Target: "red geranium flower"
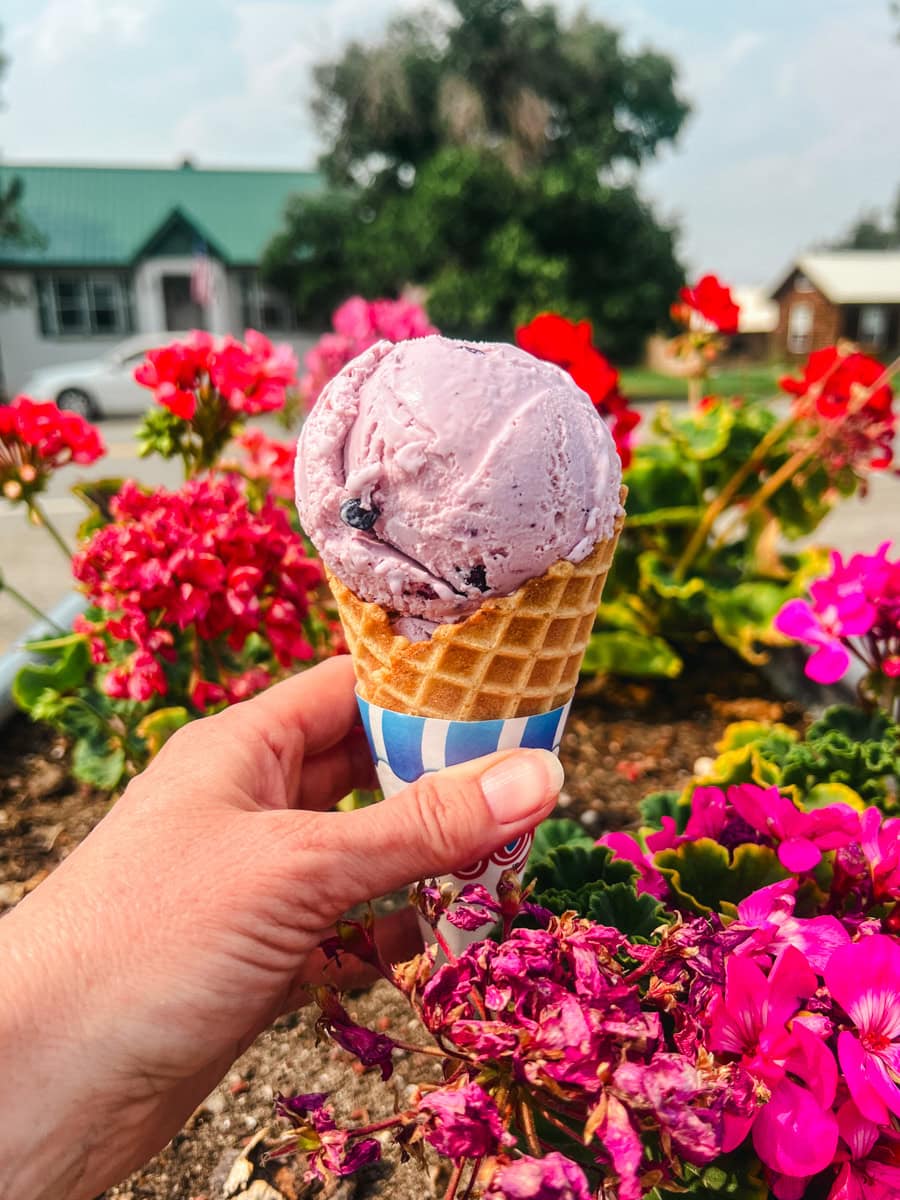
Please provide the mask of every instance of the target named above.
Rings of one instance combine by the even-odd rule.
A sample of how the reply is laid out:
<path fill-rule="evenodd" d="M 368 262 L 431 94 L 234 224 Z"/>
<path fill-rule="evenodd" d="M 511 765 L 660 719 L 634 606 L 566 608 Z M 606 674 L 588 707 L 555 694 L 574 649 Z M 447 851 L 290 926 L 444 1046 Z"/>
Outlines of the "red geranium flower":
<path fill-rule="evenodd" d="M 37 402 L 25 396 L 18 396 L 8 406 L 0 407 L 0 490 L 9 500 L 26 500 L 43 489 L 51 472 L 70 463 L 87 464 L 94 462 L 105 453 L 105 447 L 96 428 L 79 415 L 61 410 L 53 402 Z"/>
<path fill-rule="evenodd" d="M 893 455 L 892 444 L 896 419 L 893 409 L 893 394 L 883 366 L 876 360 L 857 351 L 831 346 L 811 353 L 800 379 L 787 376 L 779 380 L 781 388 L 794 397 L 794 411 L 799 418 L 812 420 L 834 436 L 833 452 L 830 456 L 837 466 L 858 464 L 873 469 L 884 469 L 891 464 Z"/>
<path fill-rule="evenodd" d="M 566 370 L 581 389 L 586 392 L 597 410 L 610 427 L 623 467 L 627 467 L 631 460 L 631 433 L 640 421 L 640 414 L 628 408 L 628 402 L 619 390 L 619 375 L 614 367 L 592 343 L 592 326 L 588 320 L 573 322 L 557 313 L 541 313 L 529 323 L 516 329 L 515 335 L 518 346 L 538 358 L 554 363 Z"/>
<path fill-rule="evenodd" d="M 684 287 L 678 292 L 682 304 L 673 306 L 672 317 L 689 325 L 692 313 L 696 313 L 723 334 L 734 334 L 738 332 L 739 306 L 734 302 L 729 288 L 714 275 L 709 274 L 702 277 L 692 288 Z"/>
<path fill-rule="evenodd" d="M 286 513 L 269 495 L 255 511 L 236 476 L 224 474 L 195 478 L 174 493 L 161 488 L 148 494 L 129 480 L 111 503 L 112 521 L 95 532 L 73 559 L 73 573 L 92 603 L 106 618 L 90 627 L 93 641 L 101 634 L 134 647 L 123 665 L 118 664 L 105 676 L 104 687 L 108 694 L 142 701 L 166 692 L 165 664 L 172 664 L 187 647 L 201 648 L 222 665 L 217 680 L 205 679 L 196 662 L 190 686 L 191 700 L 200 709 L 250 694 L 269 683 L 269 672 L 233 660 L 228 652 L 239 653 L 253 634 L 268 644 L 279 666 L 288 668 L 314 655 L 304 626 L 312 595 L 323 579 L 320 562 L 307 556 L 302 539 L 291 527 Z M 174 641 L 188 631 L 179 648 Z"/>

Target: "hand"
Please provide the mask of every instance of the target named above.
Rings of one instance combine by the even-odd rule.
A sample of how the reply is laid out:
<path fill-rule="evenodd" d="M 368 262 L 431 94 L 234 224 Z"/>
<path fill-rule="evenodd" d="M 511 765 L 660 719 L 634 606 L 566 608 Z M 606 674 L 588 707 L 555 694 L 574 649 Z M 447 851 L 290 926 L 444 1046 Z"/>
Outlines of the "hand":
<path fill-rule="evenodd" d="M 372 785 L 372 764 L 357 717 L 351 661 L 346 656 L 322 664 L 249 701 L 179 731 L 79 848 L 0 924 L 4 985 L 0 999 L 0 1079 L 15 1108 L 0 1119 L 0 1196 L 91 1198 L 159 1150 L 250 1043 L 277 1015 L 302 1003 L 304 985 L 322 969 L 319 942 L 339 916 L 354 904 L 477 859 L 536 825 L 552 809 L 563 777 L 556 758 L 544 751 L 506 751 L 424 778 L 384 803 L 348 814 L 326 811 L 353 787 Z M 394 922 L 382 944 L 386 956 L 396 962 L 414 952 L 407 926 Z"/>

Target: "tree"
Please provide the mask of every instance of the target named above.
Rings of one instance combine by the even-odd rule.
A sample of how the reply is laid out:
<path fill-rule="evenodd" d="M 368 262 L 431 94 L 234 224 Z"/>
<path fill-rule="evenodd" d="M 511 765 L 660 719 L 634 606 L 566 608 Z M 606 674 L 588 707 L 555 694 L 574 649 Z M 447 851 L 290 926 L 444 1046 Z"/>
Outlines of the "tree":
<path fill-rule="evenodd" d="M 609 182 L 624 164 L 630 176 L 662 144 L 675 138 L 689 110 L 676 91 L 674 64 L 655 52 L 626 53 L 618 32 L 583 15 L 564 25 L 552 5 L 531 9 L 520 0 L 453 0 L 454 19 L 440 26 L 430 13 L 395 21 L 377 46 L 350 45 L 338 61 L 317 67 L 314 109 L 329 142 L 320 164 L 335 190 L 323 199 L 296 199 L 288 214 L 287 227 L 269 247 L 263 267 L 270 278 L 292 293 L 303 318 L 319 325 L 352 289 L 371 295 L 397 292 L 410 282 L 426 285 L 431 318 L 448 333 L 509 336 L 513 325 L 550 306 L 572 317 L 592 317 L 603 348 L 620 357 L 638 354 L 644 337 L 663 319 L 682 275 L 674 254 L 674 230 L 660 226 L 631 183 Z"/>
<path fill-rule="evenodd" d="M 900 189 L 898 189 L 892 213 L 885 218 L 877 212 L 871 212 L 859 218 L 844 237 L 833 244 L 834 249 L 876 250 L 900 248 Z"/>

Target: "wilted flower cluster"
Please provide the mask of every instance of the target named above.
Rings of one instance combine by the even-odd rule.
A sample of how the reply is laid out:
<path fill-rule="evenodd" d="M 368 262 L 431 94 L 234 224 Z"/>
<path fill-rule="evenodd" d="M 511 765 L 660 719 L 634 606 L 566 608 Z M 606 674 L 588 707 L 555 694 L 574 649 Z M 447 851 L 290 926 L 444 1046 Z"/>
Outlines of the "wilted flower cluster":
<path fill-rule="evenodd" d="M 254 414 L 275 410 L 283 406 L 286 389 L 296 384 L 297 358 L 288 345 L 275 346 L 262 334 L 253 330 L 246 330 L 244 344 L 229 336 L 218 339 L 203 331 L 194 330 L 184 339 L 148 352 L 145 361 L 134 370 L 135 381 L 153 390 L 157 401 L 186 422 L 194 419 L 199 405 L 218 397 L 232 414 Z"/>
<path fill-rule="evenodd" d="M 539 359 L 554 363 L 566 370 L 581 389 L 586 392 L 597 410 L 608 422 L 624 467 L 630 465 L 632 433 L 640 421 L 640 415 L 628 407 L 628 402 L 619 389 L 619 373 L 593 344 L 592 324 L 586 320 L 574 322 L 556 313 L 541 313 L 528 324 L 515 329 L 516 344 Z"/>
<path fill-rule="evenodd" d="M 750 1076 L 739 1063 L 715 1063 L 703 1049 L 698 1014 L 685 1017 L 694 1033 L 673 1038 L 671 1022 L 663 1017 L 688 996 L 695 945 L 683 949 L 672 942 L 663 954 L 656 946 L 633 944 L 616 930 L 568 914 L 558 919 L 525 901 L 522 909 L 539 928 L 513 928 L 503 941 L 481 940 L 436 969 L 433 951 L 395 969 L 393 977 L 446 1057 L 442 1086 L 426 1090 L 412 1109 L 376 1126 L 391 1131 L 404 1153 L 422 1139 L 460 1166 L 470 1162 L 473 1179 L 481 1171 L 489 1196 L 541 1196 L 551 1200 L 590 1196 L 589 1178 L 605 1177 L 608 1196 L 637 1200 L 651 1183 L 682 1178 L 685 1164 L 706 1165 L 721 1155 L 728 1120 L 747 1121 L 759 1105 Z M 385 1074 L 396 1042 L 357 1026 L 351 1038 L 347 1015 L 331 1000 L 324 1000 L 323 1023 L 339 1043 Z M 475 884 L 466 889 L 466 902 L 478 912 L 477 925 L 501 906 Z M 542 1131 L 553 1126 L 562 1135 L 572 1157 L 549 1153 Z M 445 909 L 431 887 L 422 907 L 436 921 Z M 672 969 L 664 985 L 656 977 L 661 960 Z M 350 1131 L 354 1137 L 367 1137 L 373 1126 Z M 514 1150 L 520 1139 L 530 1152 L 525 1156 Z M 645 1149 L 651 1130 L 656 1133 L 651 1153 Z M 305 1151 L 303 1141 L 295 1141 L 294 1151 Z M 710 937 L 710 923 L 698 922 Z"/>
<path fill-rule="evenodd" d="M 827 458 L 834 471 L 844 468 L 879 470 L 890 466 L 893 456 L 892 442 L 896 423 L 889 374 L 879 362 L 847 345 L 826 347 L 811 354 L 799 379 L 787 376 L 780 381 L 780 386 L 793 397 L 793 409 L 797 419 L 812 423 L 819 436 L 818 454 Z"/>
<path fill-rule="evenodd" d="M 127 482 L 111 503 L 112 522 L 97 530 L 74 558 L 73 571 L 92 604 L 104 614 L 98 621 L 82 621 L 81 627 L 91 634 L 94 661 L 103 661 L 113 645 L 118 650 L 102 685 L 109 696 L 145 701 L 170 690 L 166 670 L 191 670 L 187 694 L 200 711 L 254 693 L 270 681 L 269 665 L 286 668 L 313 655 L 304 624 L 309 611 L 310 594 L 323 580 L 319 562 L 307 558 L 301 537 L 292 530 L 284 510 L 269 496 L 254 512 L 236 476 L 225 474 L 191 480 L 179 491 L 143 492 L 134 482 Z M 264 662 L 250 666 L 235 658 L 254 633 L 265 640 Z"/>
<path fill-rule="evenodd" d="M 9 500 L 26 502 L 44 489 L 51 472 L 71 463 L 85 465 L 94 462 L 105 453 L 105 448 L 97 429 L 78 414 L 60 410 L 53 402 L 37 402 L 25 396 L 17 396 L 8 406 L 0 406 L 0 491 Z"/>
<path fill-rule="evenodd" d="M 326 384 L 350 361 L 379 340 L 386 340 L 394 343 L 439 332 L 430 322 L 424 309 L 414 301 L 402 298 L 397 300 L 385 299 L 368 300 L 355 295 L 342 304 L 332 315 L 333 333 L 324 334 L 305 358 L 307 373 L 301 382 L 302 395 L 308 406 L 313 404 Z"/>
<path fill-rule="evenodd" d="M 900 675 L 900 559 L 889 559 L 891 543 L 886 541 L 873 555 L 855 554 L 846 563 L 839 552 L 833 552 L 831 573 L 810 586 L 810 600 L 793 599 L 783 606 L 775 618 L 775 627 L 784 635 L 815 647 L 806 664 L 806 674 L 818 683 L 831 684 L 845 676 L 853 654 L 866 665 L 874 694 L 893 693 Z M 890 701 L 883 706 L 890 711 Z"/>

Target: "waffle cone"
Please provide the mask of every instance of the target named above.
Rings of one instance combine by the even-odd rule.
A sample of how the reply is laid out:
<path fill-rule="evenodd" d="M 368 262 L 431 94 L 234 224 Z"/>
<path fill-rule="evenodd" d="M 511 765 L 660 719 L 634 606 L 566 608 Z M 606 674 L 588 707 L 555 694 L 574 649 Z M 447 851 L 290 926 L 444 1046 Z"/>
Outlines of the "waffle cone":
<path fill-rule="evenodd" d="M 329 582 L 339 610 L 362 698 L 380 707 L 412 715 L 466 721 L 501 719 L 539 714 L 564 705 L 571 698 L 624 520 L 624 513 L 618 517 L 612 537 L 597 543 L 588 557 L 576 565 L 562 559 L 506 597 L 491 598 L 465 620 L 438 626 L 429 641 L 413 642 L 392 632 L 389 612 L 377 604 L 363 601 L 329 573 Z"/>

